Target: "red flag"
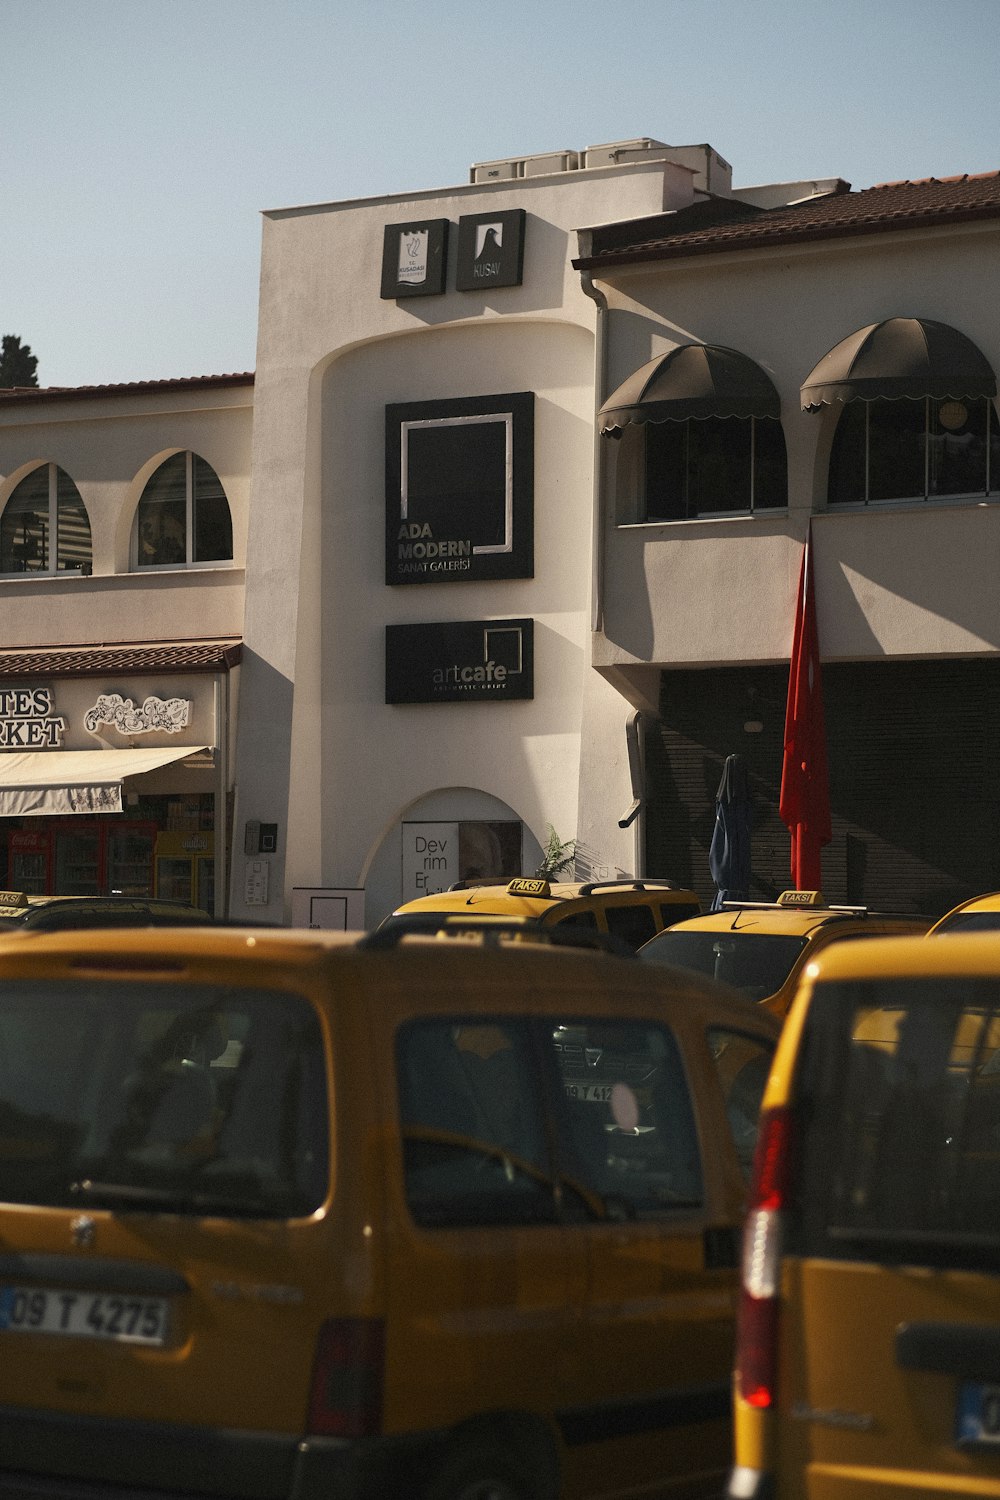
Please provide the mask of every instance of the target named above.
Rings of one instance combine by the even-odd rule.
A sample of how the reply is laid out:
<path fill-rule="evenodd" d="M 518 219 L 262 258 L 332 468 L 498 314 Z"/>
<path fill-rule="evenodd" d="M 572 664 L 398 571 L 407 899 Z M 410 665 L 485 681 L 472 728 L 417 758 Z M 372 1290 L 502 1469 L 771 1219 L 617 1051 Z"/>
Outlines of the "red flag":
<path fill-rule="evenodd" d="M 791 869 L 795 888 L 821 890 L 821 847 L 832 839 L 825 729 L 811 549 L 811 528 L 802 556 L 790 665 L 779 810 L 792 838 Z"/>

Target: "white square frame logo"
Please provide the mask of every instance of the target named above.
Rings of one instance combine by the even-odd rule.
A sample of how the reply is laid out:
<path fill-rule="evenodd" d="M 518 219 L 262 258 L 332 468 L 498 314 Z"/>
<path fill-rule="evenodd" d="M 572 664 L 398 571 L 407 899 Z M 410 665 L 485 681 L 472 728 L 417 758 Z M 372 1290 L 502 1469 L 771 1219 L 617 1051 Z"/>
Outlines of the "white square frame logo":
<path fill-rule="evenodd" d="M 408 470 L 408 438 L 411 430 L 503 423 L 505 432 L 504 527 L 504 539 L 502 543 L 473 545 L 472 551 L 474 555 L 509 554 L 513 551 L 514 524 L 513 465 L 513 412 L 496 412 L 477 415 L 422 419 L 400 422 L 400 520 L 404 523 L 409 517 Z"/>

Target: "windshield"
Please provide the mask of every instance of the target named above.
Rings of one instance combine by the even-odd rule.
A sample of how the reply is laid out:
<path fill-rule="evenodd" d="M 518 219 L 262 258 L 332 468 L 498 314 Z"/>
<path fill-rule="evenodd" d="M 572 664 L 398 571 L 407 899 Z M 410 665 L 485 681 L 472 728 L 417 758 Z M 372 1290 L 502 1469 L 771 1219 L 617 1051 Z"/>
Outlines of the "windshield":
<path fill-rule="evenodd" d="M 1000 929 L 1000 910 L 976 910 L 960 912 L 943 922 L 936 930 L 935 935 L 943 933 L 982 931 L 992 931 Z"/>
<path fill-rule="evenodd" d="M 799 1093 L 803 1138 L 795 1247 L 802 1253 L 857 1259 L 904 1260 L 921 1264 L 995 1264 L 1000 1245 L 1000 982 L 943 978 L 818 986 L 807 1021 Z"/>
<path fill-rule="evenodd" d="M 780 990 L 806 944 L 804 937 L 768 934 L 757 931 L 687 931 L 672 929 L 661 933 L 639 950 L 639 957 L 644 961 L 678 966 L 721 981 L 741 990 L 750 1000 L 759 1001 L 770 997 Z"/>
<path fill-rule="evenodd" d="M 243 1214 L 260 1217 L 286 1217 L 315 1211 L 325 1197 L 328 1174 L 324 1068 L 318 1021 L 312 1008 L 302 997 L 267 990 L 127 981 L 10 981 L 0 991 L 0 1193 L 6 1202 L 67 1206 L 162 1208 L 174 1212 Z"/>

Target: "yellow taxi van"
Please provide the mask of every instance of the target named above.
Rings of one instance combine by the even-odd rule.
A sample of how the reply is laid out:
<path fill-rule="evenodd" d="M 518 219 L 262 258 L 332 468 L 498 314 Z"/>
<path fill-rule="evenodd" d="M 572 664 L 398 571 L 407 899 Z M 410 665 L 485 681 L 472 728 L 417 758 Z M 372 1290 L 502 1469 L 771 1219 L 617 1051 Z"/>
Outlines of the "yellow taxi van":
<path fill-rule="evenodd" d="M 810 963 L 789 1014 L 765 1093 L 744 1244 L 735 1384 L 735 1465 L 728 1485 L 729 1500 L 894 1500 L 1000 1496 L 1000 946 L 995 935 L 974 934 L 938 943 L 906 938 L 837 945 Z"/>
<path fill-rule="evenodd" d="M 701 910 L 697 894 L 665 880 L 632 879 L 598 882 L 563 882 L 531 877 L 518 877 L 502 885 L 471 881 L 454 885 L 446 891 L 417 898 L 400 906 L 382 922 L 379 931 L 434 931 L 444 926 L 449 915 L 479 916 L 492 915 L 519 918 L 542 927 L 609 935 L 634 951 L 667 926 L 696 914 Z"/>
<path fill-rule="evenodd" d="M 642 945 L 638 953 L 641 961 L 679 966 L 726 983 L 779 1017 L 786 1015 L 806 964 L 830 944 L 850 939 L 926 933 L 931 918 L 875 912 L 866 906 L 827 904 L 820 891 L 787 890 L 774 903 L 725 901 L 719 910 L 679 922 Z"/>
<path fill-rule="evenodd" d="M 204 928 L 48 933 L 0 948 L 0 1494 L 77 1500 L 227 1496 L 271 1500 L 539 1500 L 718 1492 L 730 1464 L 729 1384 L 738 1282 L 738 1244 L 761 1095 L 779 1029 L 777 1021 L 700 979 L 593 951 L 546 948 L 483 932 L 452 938 Z"/>

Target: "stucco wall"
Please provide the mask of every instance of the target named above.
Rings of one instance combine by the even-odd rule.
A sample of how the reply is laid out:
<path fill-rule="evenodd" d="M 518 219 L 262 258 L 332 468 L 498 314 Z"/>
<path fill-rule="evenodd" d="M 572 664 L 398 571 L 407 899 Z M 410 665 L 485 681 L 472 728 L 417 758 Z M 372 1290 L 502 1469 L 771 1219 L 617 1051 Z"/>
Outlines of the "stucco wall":
<path fill-rule="evenodd" d="M 239 746 L 237 835 L 247 817 L 280 823 L 279 853 L 271 862 L 267 906 L 246 907 L 235 879 L 232 912 L 281 921 L 289 912 L 292 885 L 353 884 L 386 866 L 380 851 L 406 808 L 444 788 L 467 788 L 510 805 L 540 840 L 551 821 L 563 839 L 575 836 L 582 701 L 588 662 L 593 490 L 594 306 L 571 265 L 577 226 L 660 211 L 665 198 L 663 165 L 638 165 L 272 213 L 265 218 L 257 372 L 247 603 Z M 531 390 L 535 392 L 535 579 L 488 584 L 435 584 L 390 588 L 384 584 L 384 406 L 389 402 Z M 509 617 L 535 618 L 535 698 L 527 703 L 391 707 L 384 705 L 383 639 L 386 623 Z M 445 295 L 397 301 L 379 297 L 383 228 L 389 224 L 511 208 L 526 209 L 523 285 L 474 293 L 454 292 L 455 232 Z"/>
<path fill-rule="evenodd" d="M 77 485 L 87 510 L 92 532 L 93 570 L 92 577 L 28 575 L 0 579 L 0 618 L 5 646 L 174 639 L 242 633 L 243 577 L 249 495 L 253 386 L 231 388 L 63 399 L 0 407 L 0 510 L 19 481 L 40 463 L 53 462 L 65 470 Z M 149 475 L 171 453 L 190 448 L 211 464 L 225 488 L 233 523 L 234 565 L 176 571 L 130 570 L 130 540 L 136 506 Z"/>
<path fill-rule="evenodd" d="M 726 344 L 748 354 L 768 372 L 779 391 L 788 456 L 789 510 L 744 517 L 637 526 L 618 524 L 615 469 L 623 461 L 612 442 L 605 443 L 605 627 L 594 660 L 608 664 L 638 661 L 680 666 L 787 660 L 802 539 L 812 510 L 820 633 L 824 657 L 858 659 L 888 655 L 961 654 L 995 650 L 1000 636 L 1000 611 L 992 584 L 1000 543 L 1000 503 L 943 502 L 852 512 L 824 512 L 827 462 L 836 412 L 803 413 L 799 387 L 826 351 L 859 327 L 893 316 L 923 317 L 950 324 L 968 336 L 1000 372 L 1000 316 L 992 290 L 1000 270 L 1000 238 L 994 228 L 966 225 L 739 255 L 713 255 L 615 275 L 609 296 L 609 391 L 642 362 L 687 339 Z"/>

